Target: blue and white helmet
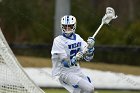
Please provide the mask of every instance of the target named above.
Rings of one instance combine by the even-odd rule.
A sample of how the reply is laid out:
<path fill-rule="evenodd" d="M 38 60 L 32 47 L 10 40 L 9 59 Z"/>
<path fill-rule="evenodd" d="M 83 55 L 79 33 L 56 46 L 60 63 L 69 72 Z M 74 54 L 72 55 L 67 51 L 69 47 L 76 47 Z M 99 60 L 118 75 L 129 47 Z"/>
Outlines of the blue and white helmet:
<path fill-rule="evenodd" d="M 71 35 L 75 33 L 76 25 L 76 18 L 74 16 L 70 15 L 66 15 L 62 17 L 61 20 L 61 24 L 62 34 L 66 36 L 67 37 L 73 36 Z"/>

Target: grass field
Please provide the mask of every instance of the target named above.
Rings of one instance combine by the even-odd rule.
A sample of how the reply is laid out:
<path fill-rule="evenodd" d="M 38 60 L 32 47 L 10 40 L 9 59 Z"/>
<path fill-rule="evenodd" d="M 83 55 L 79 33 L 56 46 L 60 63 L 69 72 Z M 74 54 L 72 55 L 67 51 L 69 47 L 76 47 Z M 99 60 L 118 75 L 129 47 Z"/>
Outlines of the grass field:
<path fill-rule="evenodd" d="M 105 71 L 110 71 L 119 72 L 127 74 L 140 75 L 140 67 L 136 66 L 120 65 L 113 64 L 109 64 L 98 62 L 81 62 L 80 65 L 81 63 L 81 67 L 83 67 L 93 69 Z M 22 66 L 25 67 L 49 67 L 53 66 L 51 64 L 51 60 L 48 58 L 43 58 L 33 57 L 21 56 L 17 56 L 17 58 Z M 140 91 L 135 91 L 119 90 L 96 90 L 96 92 L 94 93 L 140 93 Z M 63 89 L 54 89 L 50 88 L 52 89 L 42 89 L 47 93 L 70 93 L 67 90 Z"/>
<path fill-rule="evenodd" d="M 95 93 L 140 93 L 140 91 L 135 91 L 121 90 L 96 90 Z M 44 91 L 47 93 L 69 93 L 69 92 L 63 89 L 45 89 Z"/>

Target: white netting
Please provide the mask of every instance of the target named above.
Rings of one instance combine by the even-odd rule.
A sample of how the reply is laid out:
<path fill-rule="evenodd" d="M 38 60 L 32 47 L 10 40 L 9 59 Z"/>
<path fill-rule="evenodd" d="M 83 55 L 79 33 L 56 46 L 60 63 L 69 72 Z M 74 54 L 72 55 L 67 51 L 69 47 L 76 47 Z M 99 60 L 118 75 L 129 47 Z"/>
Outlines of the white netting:
<path fill-rule="evenodd" d="M 45 93 L 37 86 L 36 86 L 34 82 L 30 79 L 22 68 L 20 64 L 19 64 L 17 60 L 7 43 L 0 29 L 0 93 Z"/>

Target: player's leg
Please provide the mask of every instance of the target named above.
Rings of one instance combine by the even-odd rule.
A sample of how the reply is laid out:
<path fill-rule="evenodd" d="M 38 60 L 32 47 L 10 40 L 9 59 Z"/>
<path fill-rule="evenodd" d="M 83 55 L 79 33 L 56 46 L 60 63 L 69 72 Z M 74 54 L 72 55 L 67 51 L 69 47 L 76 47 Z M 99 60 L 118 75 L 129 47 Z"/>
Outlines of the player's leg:
<path fill-rule="evenodd" d="M 60 84 L 67 90 L 71 93 L 73 93 L 74 89 L 73 87 L 65 82 L 61 76 L 59 79 Z"/>
<path fill-rule="evenodd" d="M 60 82 L 63 87 L 71 93 L 81 93 L 81 89 L 79 88 L 74 88 L 74 86 L 66 84 L 62 81 L 63 82 Z"/>
<path fill-rule="evenodd" d="M 94 91 L 94 87 L 88 80 L 82 79 L 78 82 L 79 89 L 80 88 L 81 89 L 81 93 L 93 93 Z"/>
<path fill-rule="evenodd" d="M 72 93 L 81 93 L 81 89 L 79 88 L 74 88 Z"/>
<path fill-rule="evenodd" d="M 82 78 L 75 86 L 73 93 L 93 93 L 94 91 L 94 87 L 91 82 L 89 77 L 84 78 L 86 77 Z M 77 76 L 74 76 L 75 79 Z"/>
<path fill-rule="evenodd" d="M 77 75 L 76 75 L 73 73 L 69 73 L 67 74 L 63 74 L 59 79 L 60 82 L 65 89 L 66 89 L 71 93 L 82 93 L 80 92 L 81 90 L 77 84 L 82 78 Z"/>
<path fill-rule="evenodd" d="M 93 93 L 94 88 L 92 84 L 91 85 L 89 78 L 88 80 L 87 76 L 80 74 L 68 73 L 70 74 L 67 74 L 63 75 L 59 78 L 60 82 L 64 88 L 65 88 L 71 93 Z"/>

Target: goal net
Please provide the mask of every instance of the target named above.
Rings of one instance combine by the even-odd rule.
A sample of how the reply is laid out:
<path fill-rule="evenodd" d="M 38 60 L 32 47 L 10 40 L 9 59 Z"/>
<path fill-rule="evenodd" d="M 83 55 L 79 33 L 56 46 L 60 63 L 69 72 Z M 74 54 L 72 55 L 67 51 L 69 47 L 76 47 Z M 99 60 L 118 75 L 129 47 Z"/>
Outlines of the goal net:
<path fill-rule="evenodd" d="M 22 67 L 19 63 L 9 46 L 7 42 L 4 37 L 3 33 L 2 32 L 0 28 L 0 93 L 46 93 L 42 91 L 28 76 L 25 72 Z"/>

